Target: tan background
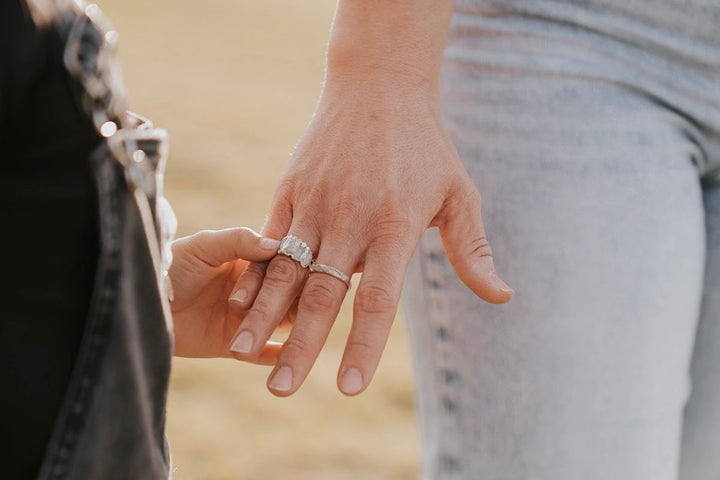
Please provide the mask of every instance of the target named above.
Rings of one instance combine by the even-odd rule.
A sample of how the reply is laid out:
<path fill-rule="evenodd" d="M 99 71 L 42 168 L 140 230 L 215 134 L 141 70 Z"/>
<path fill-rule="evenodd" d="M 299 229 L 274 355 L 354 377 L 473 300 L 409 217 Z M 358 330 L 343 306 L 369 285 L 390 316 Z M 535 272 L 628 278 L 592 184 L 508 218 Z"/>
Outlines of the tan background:
<path fill-rule="evenodd" d="M 147 3 L 134 0 L 100 0 L 100 5 L 120 32 L 120 54 L 133 109 L 170 130 L 171 152 L 165 191 L 177 211 L 181 236 L 201 229 L 243 225 L 260 228 L 275 186 L 287 162 L 293 146 L 311 117 L 321 84 L 325 50 L 334 4 L 331 0 L 155 0 Z M 356 398 L 343 397 L 335 388 L 335 376 L 350 320 L 347 301 L 326 348 L 300 393 L 286 399 L 275 398 L 264 389 L 268 369 L 227 360 L 175 360 L 168 409 L 168 431 L 173 449 L 176 480 L 373 479 L 414 479 L 418 466 L 418 436 L 414 420 L 410 362 L 403 327 L 397 322 L 375 380 L 367 392 Z"/>

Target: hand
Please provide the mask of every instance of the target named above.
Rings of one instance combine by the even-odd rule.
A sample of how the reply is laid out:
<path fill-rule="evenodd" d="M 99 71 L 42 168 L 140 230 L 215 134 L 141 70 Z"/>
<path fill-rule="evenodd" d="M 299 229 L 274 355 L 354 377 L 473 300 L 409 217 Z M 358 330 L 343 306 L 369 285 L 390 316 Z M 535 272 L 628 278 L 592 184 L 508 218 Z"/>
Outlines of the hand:
<path fill-rule="evenodd" d="M 492 303 L 507 303 L 514 293 L 496 274 L 480 214 L 480 196 L 468 176 L 442 124 L 438 99 L 430 83 L 411 69 L 386 71 L 376 68 L 328 77 L 317 112 L 299 144 L 278 190 L 263 234 L 277 238 L 292 234 L 307 242 L 321 264 L 331 265 L 344 272 L 363 272 L 354 303 L 354 317 L 338 376 L 338 386 L 343 393 L 354 395 L 365 389 L 374 374 L 396 312 L 405 271 L 422 233 L 430 226 L 439 227 L 449 259 L 460 279 L 480 297 Z M 346 292 L 346 286 L 336 278 L 320 273 L 310 273 L 289 257 L 279 255 L 268 264 L 253 264 L 239 280 L 231 300 L 251 307 L 232 346 L 242 359 L 256 358 L 296 297 L 300 299 L 294 328 L 285 344 L 267 386 L 275 395 L 286 396 L 297 390 L 307 375 L 325 341 Z"/>
<path fill-rule="evenodd" d="M 263 238 L 248 228 L 233 228 L 217 231 L 204 231 L 173 241 L 172 248 L 174 260 L 169 271 L 175 298 L 171 304 L 175 337 L 175 355 L 187 357 L 239 357 L 227 348 L 246 313 L 230 310 L 227 299 L 240 275 L 248 265 L 248 261 L 264 262 L 275 256 L 280 242 L 267 238 Z M 280 352 L 280 344 L 270 343 L 262 348 L 252 362 L 270 365 L 275 363 Z"/>

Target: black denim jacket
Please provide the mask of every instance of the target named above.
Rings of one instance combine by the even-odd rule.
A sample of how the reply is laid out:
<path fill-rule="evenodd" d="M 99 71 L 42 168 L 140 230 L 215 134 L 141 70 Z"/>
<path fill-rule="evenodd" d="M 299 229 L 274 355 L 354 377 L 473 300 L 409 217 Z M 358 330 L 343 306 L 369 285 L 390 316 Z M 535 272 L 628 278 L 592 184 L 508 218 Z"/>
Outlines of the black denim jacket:
<path fill-rule="evenodd" d="M 91 306 L 74 371 L 39 474 L 39 480 L 60 479 L 82 480 L 87 479 L 166 479 L 171 476 L 170 455 L 164 432 L 166 399 L 173 346 L 167 275 L 169 264 L 169 242 L 173 232 L 174 217 L 162 195 L 162 176 L 167 150 L 167 133 L 146 123 L 132 130 L 132 122 L 127 122 L 116 132 L 106 129 L 103 134 L 106 138 L 90 157 L 97 187 L 101 247 Z M 54 22 L 67 40 L 72 25 L 84 11 L 76 6 L 57 8 Z M 78 79 L 78 95 L 91 116 L 98 117 L 98 112 L 88 108 L 87 85 Z M 95 122 L 99 130 L 113 115 L 104 116 Z"/>

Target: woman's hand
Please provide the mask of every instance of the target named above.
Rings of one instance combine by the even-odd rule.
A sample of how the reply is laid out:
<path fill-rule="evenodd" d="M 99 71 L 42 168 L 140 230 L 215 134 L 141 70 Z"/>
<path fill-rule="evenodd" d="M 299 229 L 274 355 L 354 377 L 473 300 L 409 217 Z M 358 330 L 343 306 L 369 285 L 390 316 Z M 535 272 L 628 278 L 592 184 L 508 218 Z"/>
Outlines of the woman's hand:
<path fill-rule="evenodd" d="M 265 262 L 276 254 L 280 242 L 267 238 L 263 238 L 248 228 L 232 228 L 218 231 L 201 231 L 191 236 L 178 239 L 172 243 L 173 262 L 169 272 L 175 298 L 171 304 L 175 336 L 175 355 L 187 357 L 240 357 L 229 350 L 229 345 L 245 314 L 232 310 L 227 300 L 239 276 L 248 267 L 248 261 Z M 270 365 L 274 364 L 280 352 L 280 344 L 268 344 L 251 360 L 255 363 Z"/>
<path fill-rule="evenodd" d="M 356 78 L 326 88 L 319 109 L 301 142 L 279 188 L 264 235 L 280 238 L 290 233 L 307 242 L 319 262 L 348 273 L 364 271 L 355 300 L 353 325 L 347 344 L 338 380 L 341 391 L 356 395 L 366 387 L 377 366 L 396 311 L 406 267 L 425 228 L 439 226 L 449 258 L 461 279 L 480 297 L 494 303 L 508 302 L 514 293 L 497 277 L 480 216 L 480 199 L 442 125 L 438 105 L 427 99 L 421 90 L 379 88 L 371 99 Z M 238 285 L 233 297 L 254 304 L 242 326 L 234 348 L 243 358 L 254 359 L 296 297 L 301 296 L 295 326 L 285 344 L 268 386 L 275 394 L 286 395 L 295 391 L 306 377 L 327 336 L 346 293 L 346 286 L 336 278 L 316 273 L 310 275 L 289 257 L 279 255 L 269 264 L 260 290 L 263 266 L 253 266 Z"/>
<path fill-rule="evenodd" d="M 441 121 L 439 94 L 439 65 L 453 0 L 420 0 L 366 1 L 340 0 L 331 38 L 324 89 L 315 115 L 299 144 L 277 192 L 263 234 L 277 239 L 291 234 L 307 242 L 318 263 L 329 265 L 346 273 L 363 272 L 354 303 L 354 318 L 337 379 L 341 391 L 352 396 L 365 389 L 375 372 L 396 311 L 406 268 L 422 233 L 430 226 L 439 227 L 449 259 L 461 279 L 480 297 L 495 304 L 509 301 L 514 292 L 496 275 L 480 214 L 480 197 L 464 169 Z M 297 390 L 307 375 L 325 341 L 345 295 L 347 286 L 340 280 L 324 273 L 311 273 L 290 257 L 279 255 L 268 264 L 252 264 L 238 282 L 230 300 L 250 309 L 231 345 L 240 358 L 256 359 L 273 331 L 299 295 L 296 321 L 267 384 L 275 395 L 288 396 Z"/>

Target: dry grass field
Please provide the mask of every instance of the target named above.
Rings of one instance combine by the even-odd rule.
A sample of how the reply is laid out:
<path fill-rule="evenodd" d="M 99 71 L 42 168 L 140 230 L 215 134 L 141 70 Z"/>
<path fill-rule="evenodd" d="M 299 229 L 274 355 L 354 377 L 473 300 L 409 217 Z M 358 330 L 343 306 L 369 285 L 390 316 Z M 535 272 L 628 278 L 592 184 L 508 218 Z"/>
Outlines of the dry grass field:
<path fill-rule="evenodd" d="M 245 225 L 260 228 L 275 186 L 287 162 L 293 146 L 311 117 L 321 84 L 325 50 L 334 2 L 329 0 L 156 0 L 148 3 L 135 0 L 100 0 L 100 5 L 120 32 L 120 55 L 133 109 L 170 130 L 171 152 L 165 191 L 177 211 L 181 236 L 201 229 Z M 168 431 L 173 448 L 176 480 L 270 480 L 290 478 L 297 480 L 387 480 L 415 478 L 418 466 L 418 435 L 414 420 L 410 362 L 404 331 L 397 321 L 376 378 L 367 392 L 356 398 L 345 398 L 335 388 L 335 374 L 350 321 L 348 302 L 320 359 L 301 391 L 288 399 L 275 398 L 264 389 L 268 369 L 227 360 L 177 360 L 174 365 L 168 411 Z"/>

